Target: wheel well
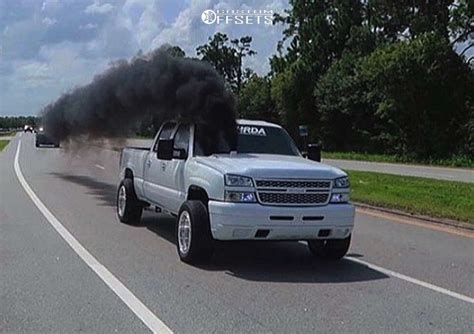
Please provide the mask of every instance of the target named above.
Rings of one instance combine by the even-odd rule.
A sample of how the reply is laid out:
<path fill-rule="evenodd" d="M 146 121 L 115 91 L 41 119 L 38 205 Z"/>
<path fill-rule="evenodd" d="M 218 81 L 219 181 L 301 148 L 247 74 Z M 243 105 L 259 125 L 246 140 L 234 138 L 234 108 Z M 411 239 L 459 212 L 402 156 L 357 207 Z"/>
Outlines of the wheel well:
<path fill-rule="evenodd" d="M 124 178 L 134 179 L 133 178 L 133 173 L 131 169 L 127 168 L 126 167 L 125 172 Z"/>
<path fill-rule="evenodd" d="M 192 186 L 189 187 L 188 192 L 187 200 L 199 200 L 201 201 L 207 206 L 209 199 L 207 192 L 202 188 L 197 186 L 192 185 Z"/>

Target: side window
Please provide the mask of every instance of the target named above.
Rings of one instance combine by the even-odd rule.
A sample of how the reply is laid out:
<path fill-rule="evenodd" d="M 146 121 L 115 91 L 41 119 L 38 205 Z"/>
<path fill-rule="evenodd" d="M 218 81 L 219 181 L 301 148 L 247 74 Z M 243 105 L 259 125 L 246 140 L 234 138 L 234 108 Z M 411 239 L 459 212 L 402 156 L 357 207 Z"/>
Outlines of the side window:
<path fill-rule="evenodd" d="M 176 123 L 166 123 L 162 128 L 158 138 L 161 139 L 171 139 L 172 134 L 174 129 L 175 129 Z M 158 144 L 158 139 L 155 143 L 153 150 L 155 152 L 157 152 Z"/>
<path fill-rule="evenodd" d="M 187 156 L 188 152 L 190 136 L 190 126 L 186 124 L 182 124 L 178 129 L 175 135 L 174 142 L 174 149 L 181 149 L 185 151 Z"/>

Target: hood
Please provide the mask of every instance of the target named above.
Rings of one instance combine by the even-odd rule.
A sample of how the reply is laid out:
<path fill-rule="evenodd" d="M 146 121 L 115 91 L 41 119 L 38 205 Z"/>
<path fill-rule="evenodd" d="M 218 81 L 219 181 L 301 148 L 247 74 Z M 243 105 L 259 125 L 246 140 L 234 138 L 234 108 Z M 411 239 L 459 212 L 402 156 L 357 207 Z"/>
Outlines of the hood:
<path fill-rule="evenodd" d="M 196 162 L 207 166 L 217 170 L 223 174 L 234 174 L 248 176 L 256 178 L 270 178 L 293 179 L 332 179 L 347 175 L 343 171 L 337 168 L 297 156 L 276 155 L 266 154 L 238 154 L 234 155 L 224 154 L 217 154 L 207 157 L 197 157 Z"/>

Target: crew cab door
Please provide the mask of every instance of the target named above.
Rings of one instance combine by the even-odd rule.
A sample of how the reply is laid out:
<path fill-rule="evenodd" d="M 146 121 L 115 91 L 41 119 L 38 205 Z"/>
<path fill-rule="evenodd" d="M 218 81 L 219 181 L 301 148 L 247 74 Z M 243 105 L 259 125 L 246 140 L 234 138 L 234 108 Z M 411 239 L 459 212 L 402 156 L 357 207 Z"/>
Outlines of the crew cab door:
<path fill-rule="evenodd" d="M 163 203 L 172 213 L 178 213 L 181 205 L 186 199 L 186 192 L 184 178 L 184 171 L 189 152 L 190 132 L 190 126 L 187 124 L 180 124 L 177 129 L 174 135 L 173 152 L 173 158 L 165 162 L 165 167 L 163 173 L 163 180 L 159 182 L 163 185 L 162 191 L 163 191 Z"/>
<path fill-rule="evenodd" d="M 143 188 L 146 199 L 152 203 L 159 205 L 168 209 L 165 204 L 166 200 L 166 194 L 163 190 L 165 186 L 165 174 L 167 167 L 167 161 L 158 159 L 158 141 L 161 139 L 171 139 L 175 131 L 177 124 L 171 122 L 169 123 L 165 123 L 162 127 L 159 134 L 156 139 L 152 150 L 149 154 L 145 161 L 144 170 L 144 181 Z"/>

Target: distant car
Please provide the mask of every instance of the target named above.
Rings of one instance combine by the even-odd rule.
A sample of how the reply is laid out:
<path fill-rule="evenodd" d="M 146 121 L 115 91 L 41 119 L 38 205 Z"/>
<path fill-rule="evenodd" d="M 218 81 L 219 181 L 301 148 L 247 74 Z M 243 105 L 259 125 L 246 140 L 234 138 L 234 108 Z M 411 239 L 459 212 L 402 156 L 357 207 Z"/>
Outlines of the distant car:
<path fill-rule="evenodd" d="M 28 132 L 33 133 L 33 129 L 34 131 L 33 127 L 29 125 L 25 125 L 24 128 L 24 132 Z"/>
<path fill-rule="evenodd" d="M 60 142 L 52 137 L 48 134 L 45 131 L 43 127 L 40 127 L 37 132 L 36 134 L 36 138 L 35 145 L 37 147 L 43 146 L 47 146 L 60 147 Z"/>

